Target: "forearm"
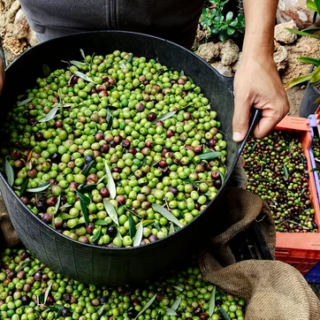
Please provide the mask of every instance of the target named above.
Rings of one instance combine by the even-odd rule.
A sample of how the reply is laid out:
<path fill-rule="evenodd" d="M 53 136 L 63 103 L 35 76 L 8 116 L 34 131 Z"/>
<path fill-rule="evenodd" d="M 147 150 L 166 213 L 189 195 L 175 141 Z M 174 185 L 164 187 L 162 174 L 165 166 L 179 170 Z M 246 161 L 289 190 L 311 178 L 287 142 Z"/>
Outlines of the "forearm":
<path fill-rule="evenodd" d="M 278 2 L 278 0 L 244 0 L 244 6 L 246 21 L 246 27 L 244 43 L 243 48 L 243 52 L 244 58 L 249 57 L 272 57 L 274 49 L 274 31 L 275 19 Z"/>

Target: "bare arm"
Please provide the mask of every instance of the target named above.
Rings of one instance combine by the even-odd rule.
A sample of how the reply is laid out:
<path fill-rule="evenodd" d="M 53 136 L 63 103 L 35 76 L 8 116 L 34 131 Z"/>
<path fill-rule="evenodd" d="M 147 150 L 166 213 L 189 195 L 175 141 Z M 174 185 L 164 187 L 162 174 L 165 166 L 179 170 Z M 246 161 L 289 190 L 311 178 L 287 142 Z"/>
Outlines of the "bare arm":
<path fill-rule="evenodd" d="M 274 44 L 274 24 L 278 0 L 244 0 L 244 4 L 246 20 L 246 30 L 243 49 L 243 54 L 241 64 L 235 78 L 235 110 L 233 122 L 234 140 L 239 141 L 243 140 L 248 129 L 248 122 L 251 106 L 262 110 L 262 117 L 254 133 L 256 137 L 261 138 L 268 134 L 274 127 L 289 111 L 289 105 L 286 94 L 277 71 L 273 58 Z"/>

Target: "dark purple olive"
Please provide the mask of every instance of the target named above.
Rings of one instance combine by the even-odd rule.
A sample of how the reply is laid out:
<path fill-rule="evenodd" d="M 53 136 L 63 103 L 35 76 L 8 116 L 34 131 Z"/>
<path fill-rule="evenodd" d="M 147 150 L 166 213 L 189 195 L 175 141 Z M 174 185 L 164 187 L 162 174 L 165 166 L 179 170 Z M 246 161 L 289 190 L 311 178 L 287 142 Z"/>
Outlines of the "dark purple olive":
<path fill-rule="evenodd" d="M 117 233 L 117 231 L 116 227 L 112 226 L 109 226 L 107 230 L 107 234 L 111 237 L 113 238 L 116 237 Z"/>
<path fill-rule="evenodd" d="M 100 149 L 102 153 L 106 153 L 109 151 L 109 147 L 110 148 L 108 144 L 102 144 Z"/>
<path fill-rule="evenodd" d="M 22 304 L 24 305 L 28 305 L 30 303 L 31 299 L 28 297 L 30 296 L 24 295 L 21 297 Z"/>
<path fill-rule="evenodd" d="M 35 276 L 33 276 L 35 281 L 41 281 L 42 279 L 42 273 L 39 271 L 38 271 L 33 275 Z"/>
<path fill-rule="evenodd" d="M 94 157 L 90 154 L 89 154 L 85 156 L 85 162 L 88 163 L 89 163 L 94 160 Z"/>
<path fill-rule="evenodd" d="M 36 132 L 34 136 L 35 136 L 35 140 L 39 142 L 43 140 L 44 138 L 42 133 L 40 132 Z"/>
<path fill-rule="evenodd" d="M 157 113 L 151 112 L 147 115 L 147 120 L 151 122 L 155 120 L 156 120 L 157 116 L 156 114 Z"/>
<path fill-rule="evenodd" d="M 151 243 L 157 241 L 158 239 L 156 235 L 150 235 L 148 239 Z"/>
<path fill-rule="evenodd" d="M 42 217 L 42 221 L 48 224 L 52 222 L 52 215 L 48 213 L 45 213 Z"/>
<path fill-rule="evenodd" d="M 71 313 L 69 309 L 65 307 L 63 309 L 62 307 L 61 314 L 62 317 L 67 317 L 71 315 Z"/>
<path fill-rule="evenodd" d="M 51 161 L 54 163 L 60 163 L 61 159 L 61 155 L 58 153 L 54 153 L 51 157 Z"/>
<path fill-rule="evenodd" d="M 128 317 L 131 318 L 135 318 L 137 316 L 138 312 L 134 309 L 130 309 L 129 311 L 128 309 Z"/>
<path fill-rule="evenodd" d="M 122 145 L 125 149 L 128 149 L 129 148 L 131 143 L 130 142 L 128 139 L 124 139 L 126 140 L 123 140 Z"/>

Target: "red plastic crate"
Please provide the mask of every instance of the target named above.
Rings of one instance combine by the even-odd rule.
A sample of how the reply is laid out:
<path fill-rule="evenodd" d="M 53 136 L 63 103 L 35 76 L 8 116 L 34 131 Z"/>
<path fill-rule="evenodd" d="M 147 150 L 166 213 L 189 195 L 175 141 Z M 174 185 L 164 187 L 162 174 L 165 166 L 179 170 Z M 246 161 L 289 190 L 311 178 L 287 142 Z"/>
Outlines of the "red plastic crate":
<path fill-rule="evenodd" d="M 309 173 L 309 190 L 311 194 L 313 207 L 315 211 L 315 221 L 318 226 L 318 233 L 276 233 L 276 259 L 290 264 L 299 270 L 302 274 L 306 274 L 310 270 L 320 261 L 320 211 L 315 182 L 313 173 L 311 172 L 312 166 L 309 153 L 310 151 L 312 141 L 311 130 L 307 119 L 296 117 L 286 117 L 276 126 L 275 130 L 290 131 L 297 132 L 301 138 L 301 142 L 307 161 L 307 165 Z"/>

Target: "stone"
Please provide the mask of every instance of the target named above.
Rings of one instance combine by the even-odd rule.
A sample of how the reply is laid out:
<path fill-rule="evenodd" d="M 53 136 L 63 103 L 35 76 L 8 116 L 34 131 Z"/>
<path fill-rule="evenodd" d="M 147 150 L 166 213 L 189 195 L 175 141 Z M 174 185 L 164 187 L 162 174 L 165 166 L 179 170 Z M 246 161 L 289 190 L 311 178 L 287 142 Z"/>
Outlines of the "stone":
<path fill-rule="evenodd" d="M 238 60 L 231 66 L 234 73 L 236 73 L 239 68 L 241 62 L 242 56 L 242 52 L 240 52 L 239 55 Z"/>
<path fill-rule="evenodd" d="M 29 26 L 25 16 L 21 8 L 17 13 L 14 22 L 14 28 L 12 34 L 8 34 L 10 37 L 10 35 L 15 37 L 18 39 L 22 39 L 27 37 L 29 30 Z M 9 33 L 8 30 L 7 28 L 7 33 Z"/>
<path fill-rule="evenodd" d="M 38 43 L 38 41 L 36 37 L 36 34 L 30 27 L 29 30 L 28 34 L 26 38 L 28 42 L 28 44 L 32 47 L 37 45 Z"/>
<path fill-rule="evenodd" d="M 220 53 L 221 63 L 226 66 L 230 66 L 231 65 L 237 61 L 239 57 L 239 47 L 235 44 L 233 40 L 229 39 L 219 44 L 220 48 Z"/>
<path fill-rule="evenodd" d="M 291 21 L 282 23 L 275 26 L 275 28 L 274 37 L 276 41 L 286 44 L 290 44 L 294 43 L 297 39 L 297 35 L 285 29 L 289 28 L 293 29 L 298 30 L 298 28 L 296 24 L 292 19 Z"/>
<path fill-rule="evenodd" d="M 232 77 L 233 75 L 233 71 L 231 67 L 229 66 L 224 65 L 221 61 L 218 61 L 213 63 L 212 62 L 211 66 L 216 69 L 219 73 L 227 77 Z"/>
<path fill-rule="evenodd" d="M 275 48 L 274 55 L 274 60 L 276 64 L 278 72 L 280 72 L 286 69 L 288 65 L 288 52 L 286 48 L 285 47 L 278 44 Z"/>
<path fill-rule="evenodd" d="M 197 54 L 199 56 L 207 62 L 209 63 L 214 61 L 219 55 L 219 50 L 217 46 L 212 42 L 208 42 L 210 43 L 201 44 L 198 49 Z"/>

